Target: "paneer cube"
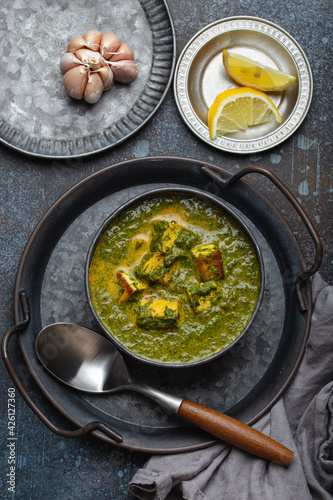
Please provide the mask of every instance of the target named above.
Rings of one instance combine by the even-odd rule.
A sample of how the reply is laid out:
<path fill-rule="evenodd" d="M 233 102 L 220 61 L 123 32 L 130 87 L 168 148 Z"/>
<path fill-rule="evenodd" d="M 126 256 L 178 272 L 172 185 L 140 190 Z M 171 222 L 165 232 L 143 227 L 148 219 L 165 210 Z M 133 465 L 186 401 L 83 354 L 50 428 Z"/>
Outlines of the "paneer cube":
<path fill-rule="evenodd" d="M 121 302 L 126 302 L 129 298 L 129 297 L 135 293 L 146 289 L 146 285 L 142 283 L 134 277 L 130 275 L 126 272 L 122 270 L 117 272 L 117 278 L 121 286 L 122 286 L 123 292 L 120 299 Z"/>
<path fill-rule="evenodd" d="M 223 264 L 220 251 L 217 245 L 213 243 L 205 245 L 196 247 L 191 250 L 193 255 L 196 260 L 201 281 L 203 282 L 224 278 Z"/>
<path fill-rule="evenodd" d="M 166 221 L 156 221 L 154 224 L 154 231 L 151 246 L 151 251 L 157 251 L 163 254 L 168 255 L 175 251 L 175 246 L 179 249 L 187 250 L 193 245 L 197 238 L 195 234 L 190 230 L 180 225 L 175 221 L 168 222 Z"/>
<path fill-rule="evenodd" d="M 217 298 L 217 292 L 216 294 L 217 287 L 216 283 L 212 281 L 207 282 L 189 286 L 186 289 L 191 305 L 195 313 L 203 312 L 211 307 Z"/>
<path fill-rule="evenodd" d="M 139 327 L 154 330 L 158 329 L 177 328 L 179 320 L 179 303 L 178 299 L 170 299 L 148 296 L 140 300 L 137 317 L 137 323 Z"/>
<path fill-rule="evenodd" d="M 169 223 L 168 228 L 165 230 L 161 239 L 161 247 L 160 249 L 161 253 L 166 254 L 170 253 L 171 250 L 177 237 L 178 232 L 180 227 L 176 222 L 171 222 L 173 223 Z"/>
<path fill-rule="evenodd" d="M 160 282 L 165 284 L 168 282 L 168 278 L 167 271 L 164 265 L 164 256 L 160 253 L 154 253 L 146 256 L 143 260 L 141 264 L 135 268 L 135 273 L 137 277 L 146 279 L 151 283 Z"/>

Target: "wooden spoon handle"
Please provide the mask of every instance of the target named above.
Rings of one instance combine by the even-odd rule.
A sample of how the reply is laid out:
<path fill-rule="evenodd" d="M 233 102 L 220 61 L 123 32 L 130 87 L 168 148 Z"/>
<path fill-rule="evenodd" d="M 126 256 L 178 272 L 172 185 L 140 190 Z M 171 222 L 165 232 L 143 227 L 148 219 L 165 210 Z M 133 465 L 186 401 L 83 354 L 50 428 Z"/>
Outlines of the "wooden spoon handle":
<path fill-rule="evenodd" d="M 194 402 L 184 399 L 179 407 L 178 414 L 193 424 L 226 442 L 234 446 L 265 459 L 276 462 L 286 467 L 290 465 L 294 452 L 262 433 L 245 424 L 215 410 L 209 408 Z"/>

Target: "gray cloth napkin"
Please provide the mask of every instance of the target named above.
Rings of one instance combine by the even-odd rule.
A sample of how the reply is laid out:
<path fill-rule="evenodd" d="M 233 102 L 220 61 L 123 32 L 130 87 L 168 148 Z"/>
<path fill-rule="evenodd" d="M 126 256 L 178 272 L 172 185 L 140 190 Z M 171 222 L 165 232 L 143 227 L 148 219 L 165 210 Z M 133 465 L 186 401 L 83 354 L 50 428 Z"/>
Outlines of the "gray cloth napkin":
<path fill-rule="evenodd" d="M 159 500 L 181 498 L 188 500 L 245 500 L 249 499 L 288 500 L 332 499 L 333 491 L 333 286 L 327 285 L 317 273 L 312 281 L 314 307 L 310 334 L 304 358 L 293 381 L 283 396 L 266 415 L 259 420 L 253 427 L 275 439 L 294 451 L 295 455 L 289 468 L 255 457 L 222 442 L 204 450 L 174 455 L 153 455 L 142 469 L 138 470 L 130 484 L 130 491 L 136 497 L 143 500 Z"/>

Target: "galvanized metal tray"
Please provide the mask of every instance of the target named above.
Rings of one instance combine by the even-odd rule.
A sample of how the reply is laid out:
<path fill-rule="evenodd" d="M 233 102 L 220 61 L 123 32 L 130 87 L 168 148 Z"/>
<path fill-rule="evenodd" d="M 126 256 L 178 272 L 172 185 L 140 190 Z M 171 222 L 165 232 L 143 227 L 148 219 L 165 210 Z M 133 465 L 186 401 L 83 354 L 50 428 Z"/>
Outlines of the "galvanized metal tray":
<path fill-rule="evenodd" d="M 174 82 L 174 93 L 179 111 L 187 126 L 201 139 L 215 148 L 233 153 L 246 154 L 267 150 L 286 140 L 299 126 L 305 118 L 311 103 L 313 88 L 311 68 L 303 50 L 290 34 L 278 26 L 268 21 L 254 17 L 241 16 L 222 19 L 205 27 L 192 38 L 181 53 L 176 66 Z M 267 94 L 278 108 L 283 120 L 282 124 L 268 123 L 211 140 L 207 123 L 207 113 L 216 96 L 224 90 L 240 86 L 224 70 L 222 59 L 223 49 L 229 49 L 275 69 L 284 71 L 297 77 L 296 82 L 283 92 L 271 92 Z"/>
<path fill-rule="evenodd" d="M 89 0 L 78 2 L 36 0 L 18 8 L 9 0 L 5 0 L 1 2 L 0 11 L 3 21 L 0 28 L 1 72 L 1 88 L 4 97 L 0 107 L 0 141 L 6 145 L 29 155 L 59 159 L 85 156 L 108 149 L 123 142 L 141 128 L 150 119 L 160 106 L 171 84 L 175 62 L 175 33 L 168 7 L 164 0 L 119 0 L 111 2 L 100 0 Z M 133 48 L 139 72 L 137 80 L 130 85 L 115 85 L 94 105 L 72 99 L 66 92 L 63 86 L 59 60 L 66 51 L 69 40 L 76 35 L 82 35 L 89 29 L 97 29 L 104 33 L 113 32 Z"/>
<path fill-rule="evenodd" d="M 92 430 L 96 437 L 114 444 L 113 431 L 122 436 L 119 446 L 133 450 L 157 453 L 173 453 L 207 447 L 217 441 L 211 436 L 186 424 L 177 418 L 168 416 L 152 402 L 135 393 L 122 393 L 97 396 L 79 393 L 60 383 L 47 372 L 38 361 L 34 347 L 36 336 L 41 328 L 51 323 L 61 321 L 77 323 L 100 331 L 89 308 L 84 285 L 85 263 L 90 244 L 104 219 L 126 201 L 155 187 L 189 186 L 198 188 L 220 198 L 247 224 L 260 246 L 265 268 L 265 288 L 261 306 L 249 331 L 236 345 L 221 358 L 195 369 L 159 369 L 129 360 L 131 369 L 138 379 L 175 395 L 193 400 L 214 408 L 250 424 L 266 413 L 281 395 L 296 372 L 303 355 L 309 330 L 311 313 L 311 288 L 308 278 L 320 264 L 320 250 L 313 268 L 307 271 L 299 245 L 283 217 L 268 200 L 247 182 L 237 177 L 246 173 L 246 169 L 232 177 L 234 182 L 228 183 L 231 174 L 223 169 L 191 159 L 174 157 L 151 157 L 127 161 L 106 168 L 89 176 L 65 193 L 46 213 L 29 239 L 18 269 L 14 300 L 16 325 L 3 339 L 4 359 L 12 377 L 26 401 L 40 418 L 54 431 L 64 436 L 81 435 Z M 19 341 L 24 358 L 35 381 L 54 407 L 81 429 L 73 433 L 56 428 L 33 402 L 18 380 L 7 353 L 9 337 L 19 331 Z M 311 223 L 300 213 L 312 235 Z M 269 172 L 258 168 L 253 171 L 260 174 Z M 279 186 L 284 194 L 288 193 L 279 180 Z"/>

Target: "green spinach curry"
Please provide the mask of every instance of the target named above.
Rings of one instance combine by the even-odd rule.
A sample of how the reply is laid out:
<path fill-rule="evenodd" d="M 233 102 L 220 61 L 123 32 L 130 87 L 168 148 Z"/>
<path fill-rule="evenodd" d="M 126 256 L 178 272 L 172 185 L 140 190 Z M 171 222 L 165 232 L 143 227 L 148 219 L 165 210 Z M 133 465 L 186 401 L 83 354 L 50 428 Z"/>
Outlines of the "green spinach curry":
<path fill-rule="evenodd" d="M 112 220 L 99 239 L 89 269 L 89 287 L 92 304 L 103 325 L 122 345 L 139 357 L 163 363 L 182 364 L 201 360 L 221 351 L 240 335 L 249 321 L 257 304 L 260 288 L 260 266 L 252 243 L 243 229 L 228 212 L 195 198 L 170 194 L 146 199 L 135 206 L 131 206 Z"/>

